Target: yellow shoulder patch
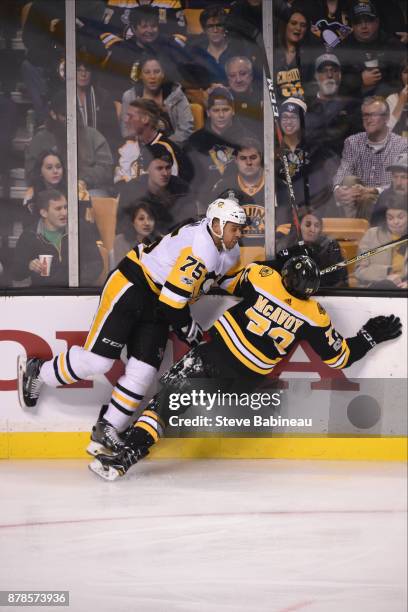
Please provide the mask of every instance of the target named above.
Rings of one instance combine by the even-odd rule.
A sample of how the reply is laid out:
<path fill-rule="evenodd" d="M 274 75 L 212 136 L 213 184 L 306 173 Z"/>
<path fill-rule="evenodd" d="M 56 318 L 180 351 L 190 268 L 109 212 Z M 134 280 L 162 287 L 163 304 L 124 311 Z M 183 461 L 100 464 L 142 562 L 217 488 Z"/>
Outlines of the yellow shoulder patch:
<path fill-rule="evenodd" d="M 262 267 L 259 273 L 261 277 L 264 277 L 272 275 L 274 271 L 272 268 L 268 267 Z"/>

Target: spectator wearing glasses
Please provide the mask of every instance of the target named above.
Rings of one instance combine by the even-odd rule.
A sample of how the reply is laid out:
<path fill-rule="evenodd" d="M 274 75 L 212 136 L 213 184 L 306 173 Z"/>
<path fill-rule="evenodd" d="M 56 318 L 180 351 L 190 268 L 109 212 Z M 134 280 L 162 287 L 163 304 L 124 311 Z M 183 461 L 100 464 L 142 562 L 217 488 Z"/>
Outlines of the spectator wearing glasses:
<path fill-rule="evenodd" d="M 98 84 L 95 74 L 94 58 L 88 53 L 86 49 L 81 49 L 77 55 L 77 102 L 78 114 L 81 124 L 98 130 L 105 138 L 109 144 L 111 150 L 115 150 L 119 144 L 120 140 L 119 126 L 116 112 L 113 100 L 109 92 Z"/>
<path fill-rule="evenodd" d="M 336 201 L 343 215 L 347 217 L 362 217 L 370 219 L 372 208 L 379 195 L 391 183 L 391 172 L 387 169 L 400 154 L 407 151 L 407 139 L 390 132 L 387 124 L 389 117 L 389 107 L 382 97 L 368 97 L 362 102 L 362 115 L 364 131 L 348 137 L 345 142 L 340 165 L 334 179 L 334 192 Z M 350 183 L 350 176 L 354 179 Z"/>
<path fill-rule="evenodd" d="M 204 33 L 189 42 L 186 48 L 186 59 L 183 69 L 183 75 L 190 87 L 208 89 L 211 85 L 220 84 L 227 85 L 227 79 L 225 71 L 225 63 L 231 57 L 242 54 L 247 56 L 245 42 L 236 40 L 230 36 L 226 28 L 227 12 L 223 7 L 216 5 L 204 9 L 200 15 L 200 23 Z"/>

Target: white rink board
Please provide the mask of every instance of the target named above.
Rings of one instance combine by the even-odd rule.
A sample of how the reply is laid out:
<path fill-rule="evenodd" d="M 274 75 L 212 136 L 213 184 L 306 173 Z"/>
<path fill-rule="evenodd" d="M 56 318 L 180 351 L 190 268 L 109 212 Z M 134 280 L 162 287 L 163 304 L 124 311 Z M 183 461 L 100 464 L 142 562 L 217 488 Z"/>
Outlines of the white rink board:
<path fill-rule="evenodd" d="M 23 411 L 19 406 L 15 389 L 3 390 L 13 385 L 16 377 L 16 362 L 18 354 L 24 353 L 24 347 L 21 343 L 21 334 L 34 334 L 31 340 L 34 344 L 45 341 L 54 354 L 67 349 L 67 340 L 56 338 L 57 333 L 65 335 L 69 332 L 81 332 L 85 335 L 90 325 L 99 300 L 96 296 L 27 296 L 0 298 L 1 323 L 0 330 L 0 431 L 88 431 L 94 422 L 101 404 L 108 401 L 112 387 L 106 377 L 99 377 L 93 381 L 93 388 L 81 389 L 68 388 L 60 389 L 44 389 L 39 406 L 35 411 Z M 345 336 L 353 336 L 368 318 L 382 314 L 395 314 L 401 317 L 404 325 L 404 333 L 398 340 L 383 344 L 375 349 L 364 359 L 344 371 L 348 379 L 407 378 L 407 319 L 406 300 L 401 298 L 326 297 L 319 300 L 328 311 L 336 328 Z M 228 306 L 233 302 L 232 298 L 207 297 L 193 307 L 196 318 L 206 327 Z M 298 362 L 309 360 L 300 346 L 291 358 Z M 172 362 L 172 342 L 167 346 L 164 367 Z M 301 377 L 295 372 L 289 372 L 282 375 L 285 379 Z M 301 375 L 319 380 L 319 375 L 315 372 Z"/>

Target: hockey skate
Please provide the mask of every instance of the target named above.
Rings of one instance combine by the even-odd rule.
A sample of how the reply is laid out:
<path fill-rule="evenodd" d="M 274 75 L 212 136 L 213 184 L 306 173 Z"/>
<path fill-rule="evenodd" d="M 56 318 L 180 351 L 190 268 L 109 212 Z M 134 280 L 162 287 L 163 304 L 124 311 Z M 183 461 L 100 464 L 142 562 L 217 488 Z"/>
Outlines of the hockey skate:
<path fill-rule="evenodd" d="M 19 354 L 17 363 L 18 379 L 18 394 L 19 402 L 22 408 L 32 408 L 36 406 L 40 393 L 43 382 L 39 380 L 39 373 L 44 360 L 37 358 L 28 358 Z"/>
<path fill-rule="evenodd" d="M 147 447 L 139 447 L 135 449 L 125 446 L 119 454 L 111 455 L 99 454 L 88 466 L 90 470 L 102 478 L 109 481 L 113 481 L 120 477 L 122 477 L 126 474 L 130 467 L 150 453 Z"/>
<path fill-rule="evenodd" d="M 124 442 L 122 436 L 113 425 L 103 418 L 109 405 L 103 405 L 102 407 L 96 423 L 92 428 L 91 441 L 86 449 L 89 455 L 96 457 L 101 454 L 108 455 L 114 455 L 119 453 L 124 447 Z"/>

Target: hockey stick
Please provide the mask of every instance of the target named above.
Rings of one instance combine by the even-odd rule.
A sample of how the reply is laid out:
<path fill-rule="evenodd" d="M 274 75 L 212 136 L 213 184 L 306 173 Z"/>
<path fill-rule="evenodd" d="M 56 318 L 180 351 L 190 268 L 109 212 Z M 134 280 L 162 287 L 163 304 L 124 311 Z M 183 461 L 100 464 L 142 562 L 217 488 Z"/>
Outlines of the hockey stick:
<path fill-rule="evenodd" d="M 281 150 L 285 179 L 287 186 L 293 221 L 296 231 L 299 244 L 304 244 L 301 232 L 299 217 L 299 212 L 296 201 L 292 180 L 290 175 L 288 158 L 283 148 L 284 143 L 283 136 L 279 121 L 280 117 L 278 104 L 274 88 L 274 84 L 270 69 L 263 38 L 262 33 L 258 28 L 252 26 L 248 23 L 242 20 L 234 19 L 233 23 L 228 21 L 228 30 L 234 31 L 241 36 L 249 40 L 260 49 L 268 93 L 274 119 L 276 133 Z"/>
<path fill-rule="evenodd" d="M 388 249 L 393 248 L 402 244 L 408 242 L 408 233 L 400 238 L 362 253 L 354 257 L 347 260 L 344 260 L 320 270 L 320 275 L 324 275 L 337 270 L 340 268 L 345 267 L 361 260 L 368 258 Z"/>

